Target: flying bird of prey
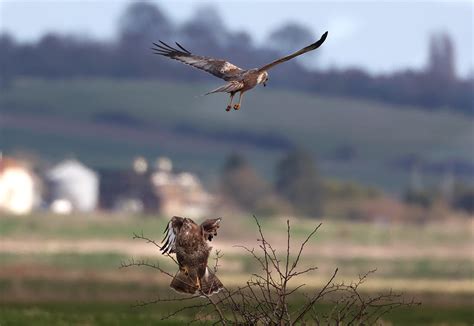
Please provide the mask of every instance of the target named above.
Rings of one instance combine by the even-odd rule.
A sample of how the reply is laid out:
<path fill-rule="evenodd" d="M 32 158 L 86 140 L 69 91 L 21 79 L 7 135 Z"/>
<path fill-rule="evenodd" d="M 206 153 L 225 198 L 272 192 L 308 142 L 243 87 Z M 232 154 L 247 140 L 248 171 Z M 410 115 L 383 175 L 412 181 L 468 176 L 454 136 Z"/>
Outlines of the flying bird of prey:
<path fill-rule="evenodd" d="M 160 250 L 164 255 L 175 253 L 179 267 L 178 271 L 171 282 L 170 287 L 179 292 L 193 294 L 202 294 L 209 295 L 219 292 L 223 287 L 222 283 L 207 265 L 210 252 L 212 248 L 208 245 L 207 241 L 212 241 L 212 238 L 217 235 L 217 230 L 220 225 L 221 218 L 205 220 L 201 225 L 196 224 L 192 219 L 175 216 L 169 221 L 165 230 L 164 244 Z"/>
<path fill-rule="evenodd" d="M 230 111 L 235 93 L 239 92 L 239 101 L 232 107 L 236 110 L 240 109 L 243 93 L 253 88 L 258 84 L 263 84 L 265 87 L 268 80 L 268 70 L 273 67 L 305 53 L 316 49 L 323 44 L 328 34 L 327 30 L 318 41 L 291 54 L 274 61 L 261 67 L 247 70 L 242 69 L 225 60 L 202 56 L 194 55 L 176 42 L 177 49 L 163 42 L 157 43 L 153 43 L 155 47 L 151 49 L 157 54 L 171 58 L 205 71 L 228 82 L 227 83 L 205 94 L 206 95 L 219 92 L 225 92 L 230 94 L 230 101 L 225 111 Z"/>

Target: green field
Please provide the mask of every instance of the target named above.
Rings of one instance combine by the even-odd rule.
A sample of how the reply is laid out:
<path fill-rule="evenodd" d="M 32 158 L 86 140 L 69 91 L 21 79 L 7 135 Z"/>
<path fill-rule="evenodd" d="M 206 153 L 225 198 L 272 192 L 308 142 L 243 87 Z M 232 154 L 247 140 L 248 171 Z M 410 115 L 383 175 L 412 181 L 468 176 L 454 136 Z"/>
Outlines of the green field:
<path fill-rule="evenodd" d="M 266 177 L 272 178 L 274 164 L 287 150 L 252 141 L 270 136 L 310 150 L 319 160 L 323 175 L 356 180 L 398 191 L 409 183 L 408 173 L 393 166 L 393 162 L 414 154 L 430 162 L 458 159 L 473 163 L 474 130 L 471 118 L 446 112 L 429 112 L 411 107 L 399 107 L 378 102 L 320 96 L 263 88 L 247 94 L 240 112 L 225 112 L 226 95 L 197 97 L 215 85 L 184 84 L 156 81 L 79 80 L 62 81 L 38 80 L 17 80 L 14 87 L 0 92 L 0 105 L 3 118 L 1 149 L 7 153 L 22 151 L 32 152 L 44 158 L 57 159 L 72 155 L 96 167 L 127 167 L 134 155 L 143 155 L 151 159 L 164 155 L 169 156 L 176 162 L 176 168 L 197 172 L 210 184 L 229 152 L 238 151 L 244 153 Z M 352 148 L 354 155 L 350 161 L 335 161 L 332 157 L 340 148 Z M 120 120 L 114 125 L 104 124 L 104 118 Z M 440 177 L 427 175 L 425 181 L 436 181 Z M 124 120 L 130 124 L 126 128 L 121 124 Z"/>
<path fill-rule="evenodd" d="M 168 289 L 169 279 L 152 269 L 136 267 L 119 269 L 120 264 L 131 259 L 146 259 L 152 262 L 158 261 L 161 267 L 173 273 L 177 268 L 171 261 L 164 259 L 153 245 L 141 240 L 131 239 L 133 233 L 142 233 L 159 242 L 167 218 L 150 216 L 124 216 L 103 214 L 94 216 L 86 215 L 61 216 L 37 215 L 22 217 L 0 216 L 0 325 L 26 325 L 34 323 L 39 325 L 98 324 L 171 324 L 160 321 L 162 317 L 177 307 L 155 305 L 145 308 L 130 308 L 136 301 L 153 299 L 159 295 L 166 296 L 173 292 Z M 315 291 L 326 281 L 336 267 L 340 270 L 337 281 L 352 282 L 368 270 L 377 269 L 364 285 L 363 290 L 367 294 L 388 292 L 391 288 L 408 300 L 414 298 L 423 305 L 396 310 L 383 318 L 384 325 L 471 325 L 474 320 L 471 310 L 474 294 L 472 279 L 474 273 L 472 223 L 459 219 L 422 225 L 404 224 L 356 223 L 326 220 L 302 256 L 302 268 L 315 264 L 320 268 L 301 282 L 307 284 L 307 291 Z M 223 253 L 220 263 L 219 276 L 224 283 L 231 288 L 245 283 L 258 268 L 249 256 L 234 246 L 241 244 L 254 247 L 258 236 L 253 217 L 239 216 L 226 216 L 219 233 L 212 245 Z M 279 249 L 285 232 L 285 219 L 261 219 L 267 239 Z M 296 246 L 320 220 L 292 220 L 292 243 Z M 323 302 L 318 309 L 323 312 L 331 308 L 330 302 Z M 176 324 L 190 319 L 192 314 L 182 314 Z"/>
<path fill-rule="evenodd" d="M 145 308 L 132 308 L 126 304 L 98 303 L 77 303 L 71 304 L 57 303 L 55 304 L 11 304 L 0 307 L 0 324 L 5 325 L 119 325 L 135 325 L 140 324 L 149 325 L 153 324 L 168 325 L 181 325 L 186 322 L 186 318 L 162 321 L 163 314 L 167 313 L 169 309 L 156 305 Z M 403 308 L 383 316 L 383 325 L 472 325 L 474 317 L 470 307 L 442 307 L 425 306 L 413 308 Z M 317 308 L 322 311 L 330 310 L 331 305 L 322 305 Z M 203 322 L 199 324 L 213 324 Z"/>

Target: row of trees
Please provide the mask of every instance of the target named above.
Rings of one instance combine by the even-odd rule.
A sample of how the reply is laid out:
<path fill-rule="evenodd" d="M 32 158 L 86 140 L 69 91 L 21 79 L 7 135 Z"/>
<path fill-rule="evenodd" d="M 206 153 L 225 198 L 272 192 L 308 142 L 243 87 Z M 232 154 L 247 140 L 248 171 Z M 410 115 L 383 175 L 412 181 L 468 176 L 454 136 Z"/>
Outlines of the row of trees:
<path fill-rule="evenodd" d="M 212 78 L 204 74 L 157 59 L 149 49 L 151 44 L 161 38 L 167 41 L 177 40 L 196 53 L 231 59 L 233 63 L 245 67 L 259 66 L 312 41 L 317 37 L 306 27 L 293 23 L 284 25 L 272 32 L 263 46 L 256 46 L 248 33 L 229 31 L 216 11 L 208 7 L 199 9 L 191 19 L 181 24 L 175 24 L 154 4 L 147 2 L 133 2 L 125 11 L 118 25 L 118 37 L 114 42 L 104 43 L 89 39 L 53 34 L 47 34 L 36 43 L 20 44 L 7 34 L 0 35 L 0 85 L 7 88 L 17 76 L 30 76 L 46 78 L 97 77 L 128 78 L 158 78 L 180 80 L 192 80 Z M 379 99 L 385 101 L 402 104 L 418 105 L 432 110 L 446 107 L 466 113 L 473 114 L 473 80 L 458 80 L 455 75 L 454 45 L 448 35 L 439 35 L 430 40 L 429 61 L 424 71 L 405 71 L 388 75 L 375 77 L 360 69 L 316 71 L 310 69 L 299 60 L 291 61 L 272 72 L 272 85 L 327 94 Z"/>
<path fill-rule="evenodd" d="M 381 198 L 381 194 L 377 189 L 350 182 L 340 182 L 323 178 L 318 171 L 317 164 L 314 159 L 309 153 L 302 150 L 292 150 L 276 164 L 273 184 L 269 183 L 259 175 L 249 162 L 242 156 L 238 154 L 233 154 L 228 157 L 221 172 L 220 183 L 220 192 L 226 203 L 260 215 L 269 215 L 291 213 L 306 216 L 319 217 L 326 213 L 334 214 L 333 208 L 328 210 L 328 204 L 337 202 L 341 207 L 346 203 L 351 203 L 343 215 L 351 219 L 350 215 L 360 215 L 364 200 L 368 199 Z M 418 206 L 429 210 L 441 201 L 447 207 L 469 213 L 474 213 L 474 188 L 463 184 L 453 184 L 449 186 L 424 188 L 409 186 L 403 195 L 403 200 L 408 204 Z"/>
<path fill-rule="evenodd" d="M 245 158 L 238 154 L 233 154 L 228 157 L 222 170 L 220 181 L 220 192 L 225 200 L 229 203 L 248 211 L 261 215 L 272 215 L 280 213 L 295 213 L 300 215 L 317 217 L 323 214 L 326 201 L 334 199 L 343 200 L 378 196 L 378 192 L 374 189 L 350 183 L 329 182 L 321 177 L 314 159 L 309 153 L 302 150 L 292 150 L 277 163 L 275 170 L 275 180 L 272 185 L 262 178 Z"/>
<path fill-rule="evenodd" d="M 420 206 L 424 208 L 432 208 L 436 202 L 442 201 L 444 202 L 453 209 L 457 210 L 464 211 L 470 214 L 474 214 L 474 187 L 466 184 L 459 183 L 454 185 L 450 193 L 446 193 L 441 190 L 432 188 L 433 189 L 422 189 L 408 188 L 404 195 L 404 201 L 409 204 Z"/>
<path fill-rule="evenodd" d="M 273 186 L 269 184 L 260 177 L 249 163 L 241 155 L 233 154 L 227 159 L 222 172 L 220 186 L 222 195 L 233 204 L 244 209 L 261 214 L 272 214 L 291 211 L 306 216 L 320 216 L 322 211 L 322 183 L 314 161 L 308 153 L 301 151 L 295 151 L 290 153 L 277 164 L 276 171 L 276 181 Z"/>

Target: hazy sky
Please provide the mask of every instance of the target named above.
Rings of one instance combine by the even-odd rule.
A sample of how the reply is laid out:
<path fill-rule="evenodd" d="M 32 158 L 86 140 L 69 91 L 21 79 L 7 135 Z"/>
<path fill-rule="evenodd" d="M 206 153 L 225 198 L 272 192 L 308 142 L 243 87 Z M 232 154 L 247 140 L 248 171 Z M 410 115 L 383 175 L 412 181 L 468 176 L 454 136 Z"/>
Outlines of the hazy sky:
<path fill-rule="evenodd" d="M 174 1 L 150 1 L 157 3 L 166 14 L 179 23 L 189 18 L 197 7 L 214 4 L 230 30 L 244 30 L 250 33 L 257 42 L 261 42 L 270 31 L 284 22 L 293 21 L 307 25 L 314 33 L 316 40 L 324 30 L 329 30 L 329 37 L 320 56 L 319 64 L 322 68 L 331 66 L 344 67 L 355 66 L 365 68 L 376 74 L 406 68 L 422 68 L 427 58 L 427 45 L 430 34 L 445 30 L 451 35 L 455 43 L 458 74 L 464 76 L 473 72 L 474 42 L 473 29 L 474 1 L 306 1 L 272 1 L 268 0 L 254 1 L 190 1 L 186 0 Z M 103 39 L 114 39 L 117 22 L 126 5 L 132 1 L 124 0 L 29 0 L 0 0 L 0 31 L 10 33 L 21 41 L 35 40 L 45 33 L 50 31 L 86 36 Z M 162 34 L 156 37 L 166 39 Z"/>

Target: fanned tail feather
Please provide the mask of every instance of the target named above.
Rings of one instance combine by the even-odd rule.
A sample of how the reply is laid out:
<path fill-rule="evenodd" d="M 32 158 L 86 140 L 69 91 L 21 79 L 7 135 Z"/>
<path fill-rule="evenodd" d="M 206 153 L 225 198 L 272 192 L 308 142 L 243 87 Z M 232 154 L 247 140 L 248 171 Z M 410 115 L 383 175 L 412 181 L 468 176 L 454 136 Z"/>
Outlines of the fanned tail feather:
<path fill-rule="evenodd" d="M 226 93 L 236 92 L 243 88 L 243 83 L 238 81 L 232 81 L 228 83 L 206 93 L 203 95 L 207 95 L 220 92 L 228 92 Z"/>
<path fill-rule="evenodd" d="M 182 293 L 195 294 L 198 289 L 198 287 L 195 281 L 188 275 L 184 272 L 182 271 L 178 271 L 178 272 L 174 277 L 170 285 L 171 289 L 172 288 L 178 292 Z"/>
<path fill-rule="evenodd" d="M 191 294 L 198 294 L 198 285 L 196 281 L 188 274 L 180 270 L 174 277 L 170 285 L 170 287 L 177 291 L 177 292 Z M 211 295 L 219 292 L 223 287 L 223 285 L 216 275 L 212 272 L 206 266 L 206 272 L 204 276 L 200 279 L 201 289 L 200 294 Z"/>
<path fill-rule="evenodd" d="M 223 287 L 223 285 L 216 275 L 207 268 L 206 272 L 203 278 L 201 278 L 201 292 L 207 295 L 211 295 L 215 293 L 218 293 Z"/>

